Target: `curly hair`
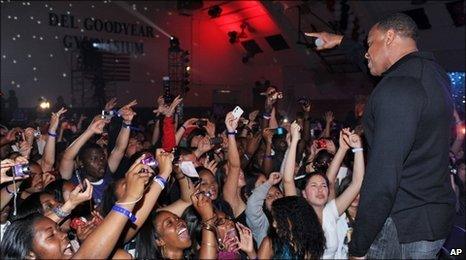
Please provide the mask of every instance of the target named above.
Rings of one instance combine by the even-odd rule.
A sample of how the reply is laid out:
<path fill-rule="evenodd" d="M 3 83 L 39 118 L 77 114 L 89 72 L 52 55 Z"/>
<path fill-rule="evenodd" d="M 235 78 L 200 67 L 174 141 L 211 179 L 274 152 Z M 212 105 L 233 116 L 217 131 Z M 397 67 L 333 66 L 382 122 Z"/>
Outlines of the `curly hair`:
<path fill-rule="evenodd" d="M 272 240 L 275 256 L 276 258 L 287 254 L 286 250 L 289 249 L 293 257 L 309 259 L 315 259 L 319 258 L 323 255 L 325 247 L 325 238 L 323 229 L 314 210 L 307 202 L 304 198 L 297 196 L 289 196 L 275 200 L 272 204 L 272 216 L 275 224 L 271 226 L 269 234 Z"/>

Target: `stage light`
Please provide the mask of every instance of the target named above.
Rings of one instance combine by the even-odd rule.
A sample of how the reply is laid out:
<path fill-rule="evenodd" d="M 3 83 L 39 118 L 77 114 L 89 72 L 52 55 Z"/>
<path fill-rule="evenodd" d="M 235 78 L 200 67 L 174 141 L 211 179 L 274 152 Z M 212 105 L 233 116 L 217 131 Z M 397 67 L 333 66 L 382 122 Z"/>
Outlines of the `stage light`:
<path fill-rule="evenodd" d="M 231 44 L 235 44 L 233 43 L 237 42 L 238 38 L 238 32 L 234 31 L 229 31 L 231 32 L 228 32 L 229 41 Z"/>
<path fill-rule="evenodd" d="M 50 108 L 50 102 L 45 99 L 46 98 L 41 98 L 39 105 L 39 107 L 43 110 L 51 109 Z"/>
<path fill-rule="evenodd" d="M 169 51 L 179 51 L 181 50 L 179 45 L 180 45 L 179 39 L 173 36 L 170 39 L 169 45 L 170 43 Z"/>
<path fill-rule="evenodd" d="M 211 7 L 210 7 L 208 11 L 208 15 L 212 18 L 216 18 L 220 16 L 222 12 L 222 8 L 221 10 L 220 6 L 216 5 Z"/>
<path fill-rule="evenodd" d="M 185 70 L 189 72 L 191 69 L 190 65 L 189 67 L 188 65 L 185 69 L 187 69 Z"/>

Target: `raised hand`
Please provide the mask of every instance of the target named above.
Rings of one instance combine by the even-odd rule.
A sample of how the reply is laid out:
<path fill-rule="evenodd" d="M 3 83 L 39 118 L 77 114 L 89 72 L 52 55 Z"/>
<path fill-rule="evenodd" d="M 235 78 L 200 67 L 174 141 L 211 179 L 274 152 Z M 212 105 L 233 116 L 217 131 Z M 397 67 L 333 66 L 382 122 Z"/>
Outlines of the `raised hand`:
<path fill-rule="evenodd" d="M 172 153 L 168 153 L 166 152 L 162 149 L 157 149 L 155 155 L 156 159 L 159 164 L 159 175 L 165 179 L 167 180 L 171 173 L 173 168 L 173 164 L 172 164 L 174 156 Z"/>
<path fill-rule="evenodd" d="M 205 136 L 199 141 L 198 145 L 198 149 L 202 154 L 210 150 L 215 146 L 210 144 L 210 138 L 209 136 Z"/>
<path fill-rule="evenodd" d="M 199 118 L 191 118 L 187 120 L 183 123 L 184 128 L 189 129 L 187 128 L 197 127 L 196 123 L 198 119 Z"/>
<path fill-rule="evenodd" d="M 15 141 L 16 139 L 16 135 L 17 133 L 21 133 L 22 131 L 22 129 L 18 127 L 17 127 L 15 128 L 14 128 L 8 131 L 4 138 L 9 142 L 10 142 L 10 143 Z"/>
<path fill-rule="evenodd" d="M 344 138 L 345 132 L 343 131 L 349 132 L 349 128 L 345 128 L 340 131 L 339 140 L 339 145 L 341 149 L 343 149 L 347 150 L 351 147 L 349 145 Z"/>
<path fill-rule="evenodd" d="M 329 49 L 333 48 L 341 43 L 343 37 L 342 35 L 338 35 L 326 32 L 318 32 L 310 33 L 312 32 L 308 32 L 304 35 L 308 36 L 320 38 L 323 42 L 323 45 L 316 48 L 318 50 L 322 50 Z"/>
<path fill-rule="evenodd" d="M 271 172 L 269 176 L 267 181 L 272 185 L 276 185 L 276 184 L 280 183 L 280 182 L 282 178 L 282 174 L 281 176 L 280 172 Z"/>
<path fill-rule="evenodd" d="M 49 128 L 49 132 L 54 133 L 55 133 L 58 127 L 59 122 L 61 115 L 67 112 L 67 109 L 66 109 L 62 107 L 59 111 L 55 112 L 52 112 L 52 116 L 51 116 Z"/>
<path fill-rule="evenodd" d="M 24 164 L 28 163 L 28 160 L 23 157 L 20 156 L 15 159 L 17 161 L 15 161 L 11 159 L 5 159 L 1 161 L 1 168 L 0 183 L 4 183 L 16 180 L 16 181 L 24 179 L 29 178 L 29 175 L 21 176 L 22 177 L 14 176 L 7 176 L 6 173 L 15 165 L 20 164 Z"/>
<path fill-rule="evenodd" d="M 361 139 L 359 136 L 360 135 L 355 134 L 353 130 L 351 133 L 348 129 L 344 129 L 342 130 L 344 134 L 343 137 L 350 147 L 355 148 L 362 148 L 362 144 Z"/>
<path fill-rule="evenodd" d="M 268 144 L 272 144 L 272 140 L 274 135 L 274 129 L 267 128 L 262 131 L 262 137 L 263 137 L 265 142 Z"/>
<path fill-rule="evenodd" d="M 125 193 L 121 202 L 132 202 L 136 201 L 142 197 L 145 189 L 145 185 L 149 182 L 149 178 L 151 175 L 152 169 L 148 166 L 141 163 L 140 162 L 143 157 L 142 156 L 136 160 L 135 164 L 130 168 L 126 174 L 126 188 Z"/>
<path fill-rule="evenodd" d="M 265 106 L 270 109 L 277 101 L 283 94 L 282 93 L 277 91 L 276 88 L 272 87 L 268 87 L 266 93 L 267 96 Z"/>
<path fill-rule="evenodd" d="M 209 121 L 207 121 L 207 125 L 205 126 L 204 127 L 209 137 L 213 138 L 214 136 L 215 138 L 215 133 L 216 127 L 215 129 L 215 124 Z"/>
<path fill-rule="evenodd" d="M 85 182 L 87 187 L 85 191 L 81 185 L 76 186 L 70 194 L 67 202 L 71 204 L 69 205 L 72 206 L 72 210 L 74 208 L 83 202 L 86 201 L 90 200 L 92 197 L 93 186 L 91 184 L 86 178 L 84 181 Z"/>
<path fill-rule="evenodd" d="M 115 97 L 111 99 L 105 104 L 105 111 L 110 111 L 116 106 L 117 102 L 116 103 L 117 99 Z"/>
<path fill-rule="evenodd" d="M 200 192 L 199 188 L 199 184 L 191 196 L 191 200 L 196 211 L 198 212 L 202 219 L 202 221 L 206 221 L 214 217 L 214 211 L 211 199 L 204 194 Z"/>
<path fill-rule="evenodd" d="M 252 232 L 249 228 L 238 222 L 236 224 L 235 222 L 238 231 L 240 240 L 238 245 L 240 249 L 250 256 L 251 254 L 255 254 Z"/>
<path fill-rule="evenodd" d="M 216 172 L 218 167 L 216 166 L 218 166 L 218 162 L 215 162 L 217 161 L 213 159 L 209 161 L 205 160 L 203 164 L 204 167 L 209 170 L 215 175 Z"/>
<path fill-rule="evenodd" d="M 256 120 L 254 119 L 256 119 L 259 112 L 259 110 L 254 110 L 256 111 L 252 111 L 251 114 L 250 112 L 248 116 L 249 122 L 250 123 L 254 121 Z"/>
<path fill-rule="evenodd" d="M 174 113 L 177 107 L 183 100 L 183 98 L 182 98 L 178 95 L 173 101 L 170 105 L 167 111 L 166 112 L 165 116 L 169 117 L 173 116 Z"/>
<path fill-rule="evenodd" d="M 123 122 L 127 124 L 129 124 L 131 123 L 133 118 L 136 114 L 132 108 L 133 106 L 137 105 L 137 101 L 135 100 L 132 101 L 124 106 L 119 110 L 119 113 L 123 119 Z"/>
<path fill-rule="evenodd" d="M 301 136 L 300 129 L 301 131 L 301 128 L 297 122 L 295 121 L 291 124 L 290 129 L 290 130 L 292 141 L 295 140 L 297 141 L 300 140 Z"/>
<path fill-rule="evenodd" d="M 21 141 L 19 145 L 19 152 L 23 157 L 28 158 L 29 158 L 30 153 L 32 149 L 32 145 L 26 141 Z"/>
<path fill-rule="evenodd" d="M 43 184 L 44 188 L 49 184 L 54 181 L 56 180 L 55 176 L 49 172 L 45 172 L 45 174 L 44 172 L 42 176 L 43 182 Z"/>
<path fill-rule="evenodd" d="M 225 120 L 225 124 L 228 131 L 229 132 L 235 132 L 238 125 L 239 118 L 235 118 L 232 113 L 233 112 L 229 112 L 226 116 Z"/>
<path fill-rule="evenodd" d="M 102 118 L 99 114 L 98 116 L 95 116 L 93 120 L 89 126 L 88 129 L 90 131 L 94 134 L 101 134 L 106 124 L 110 122 L 110 120 Z"/>
<path fill-rule="evenodd" d="M 334 120 L 334 116 L 332 111 L 327 111 L 324 116 L 326 123 L 329 124 L 333 122 Z"/>

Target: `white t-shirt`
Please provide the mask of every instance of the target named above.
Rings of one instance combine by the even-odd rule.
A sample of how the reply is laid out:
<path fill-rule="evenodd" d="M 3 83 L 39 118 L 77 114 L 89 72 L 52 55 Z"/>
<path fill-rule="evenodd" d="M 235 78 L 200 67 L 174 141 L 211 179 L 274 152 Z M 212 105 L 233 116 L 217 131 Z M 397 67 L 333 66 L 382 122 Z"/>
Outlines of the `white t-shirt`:
<path fill-rule="evenodd" d="M 337 253 L 339 242 L 338 234 L 337 229 L 337 221 L 339 217 L 338 212 L 334 198 L 331 201 L 326 204 L 323 210 L 322 222 L 322 226 L 326 240 L 326 248 L 323 255 L 322 259 L 335 259 Z"/>
<path fill-rule="evenodd" d="M 337 260 L 338 259 L 348 259 L 348 244 L 345 244 L 345 238 L 347 237 L 348 233 L 349 226 L 348 225 L 348 220 L 346 215 L 344 212 L 337 221 L 338 244 L 338 248 L 335 256 Z"/>

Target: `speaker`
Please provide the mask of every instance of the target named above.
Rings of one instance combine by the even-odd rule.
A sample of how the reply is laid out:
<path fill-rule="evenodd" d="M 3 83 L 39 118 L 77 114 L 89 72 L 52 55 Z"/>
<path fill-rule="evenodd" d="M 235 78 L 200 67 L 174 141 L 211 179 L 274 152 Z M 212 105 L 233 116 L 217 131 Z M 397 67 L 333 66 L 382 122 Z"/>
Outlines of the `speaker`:
<path fill-rule="evenodd" d="M 416 8 L 418 9 L 414 9 L 405 11 L 402 12 L 404 13 L 412 18 L 415 22 L 419 30 L 431 29 L 431 25 L 427 16 L 425 12 L 424 8 Z"/>
<path fill-rule="evenodd" d="M 255 40 L 248 40 L 246 41 L 242 41 L 241 44 L 246 51 L 251 54 L 254 55 L 258 53 L 262 53 L 263 51 L 260 47 Z"/>
<path fill-rule="evenodd" d="M 276 34 L 278 35 L 273 35 L 266 37 L 265 38 L 265 39 L 273 50 L 276 51 L 287 49 L 291 48 L 289 46 L 281 34 Z"/>

